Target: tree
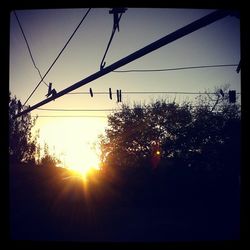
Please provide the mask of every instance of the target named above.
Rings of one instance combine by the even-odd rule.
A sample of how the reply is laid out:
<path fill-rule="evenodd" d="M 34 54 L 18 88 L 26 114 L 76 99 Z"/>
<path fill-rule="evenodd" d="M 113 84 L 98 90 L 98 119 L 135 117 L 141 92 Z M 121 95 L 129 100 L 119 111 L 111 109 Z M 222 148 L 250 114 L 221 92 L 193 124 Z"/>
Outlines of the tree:
<path fill-rule="evenodd" d="M 44 148 L 44 153 L 42 157 L 40 162 L 40 166 L 45 167 L 56 167 L 57 165 L 57 164 L 61 163 L 59 159 L 57 159 L 55 155 L 52 155 L 50 154 L 48 144 L 45 143 Z"/>
<path fill-rule="evenodd" d="M 152 157 L 157 153 L 161 159 L 160 164 L 163 165 L 171 158 L 183 166 L 190 166 L 200 171 L 211 171 L 235 169 L 239 167 L 240 149 L 240 110 L 238 105 L 228 103 L 226 96 L 219 95 L 219 90 L 215 93 L 216 99 L 211 99 L 210 96 L 204 99 L 194 107 L 189 103 L 185 103 L 181 105 L 174 103 L 167 103 L 163 100 L 146 105 L 135 105 L 131 108 L 127 105 L 123 105 L 121 111 L 115 112 L 108 117 L 108 127 L 105 132 L 100 141 L 102 154 L 102 160 L 104 168 L 117 169 L 136 167 L 144 167 L 152 164 Z M 230 163 L 231 160 L 234 164 Z"/>
<path fill-rule="evenodd" d="M 145 158 L 149 155 L 150 151 L 150 143 L 155 140 L 154 134 L 149 129 L 145 108 L 139 105 L 134 105 L 133 110 L 126 105 L 122 105 L 122 112 L 117 112 L 110 116 L 108 121 L 109 123 L 109 127 L 106 131 L 106 137 L 101 137 L 102 161 L 106 163 L 106 165 L 120 167 L 129 166 L 137 166 L 140 162 L 141 159 Z"/>
<path fill-rule="evenodd" d="M 193 121 L 193 128 L 191 132 L 192 136 L 192 145 L 199 149 L 198 159 L 195 158 L 191 160 L 201 169 L 203 167 L 217 171 L 223 171 L 239 174 L 240 166 L 241 121 L 241 116 L 240 105 L 229 103 L 229 95 L 224 93 L 228 92 L 228 85 L 223 88 L 215 88 L 215 95 L 216 99 L 211 98 L 209 95 L 206 97 L 199 97 L 197 108 L 192 111 Z"/>
<path fill-rule="evenodd" d="M 164 158 L 174 154 L 184 146 L 184 138 L 186 134 L 186 129 L 191 121 L 191 116 L 189 108 L 186 104 L 182 107 L 174 103 L 167 103 L 164 101 L 158 101 L 147 105 L 136 105 L 135 103 L 133 108 L 123 104 L 121 112 L 116 112 L 109 117 L 109 126 L 106 130 L 106 138 L 105 136 L 101 138 L 102 160 L 106 165 L 119 167 L 140 166 L 143 164 L 150 165 L 153 156 L 157 154 Z M 183 143 L 178 144 L 178 143 L 176 143 L 182 139 Z"/>
<path fill-rule="evenodd" d="M 35 124 L 36 118 L 32 119 L 30 113 L 28 113 L 17 118 L 13 117 L 21 110 L 21 101 L 17 100 L 16 96 L 12 97 L 10 92 L 9 95 L 9 155 L 10 161 L 16 163 L 27 162 L 31 161 L 35 162 L 35 155 L 37 140 L 37 136 L 32 136 L 31 130 Z"/>

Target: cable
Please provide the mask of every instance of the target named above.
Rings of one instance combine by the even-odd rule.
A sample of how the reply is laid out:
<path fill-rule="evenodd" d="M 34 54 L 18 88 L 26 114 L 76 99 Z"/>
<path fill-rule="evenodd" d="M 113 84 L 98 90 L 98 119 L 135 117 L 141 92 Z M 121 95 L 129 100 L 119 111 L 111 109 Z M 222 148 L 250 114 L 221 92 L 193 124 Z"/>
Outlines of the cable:
<path fill-rule="evenodd" d="M 122 94 L 185 94 L 189 95 L 194 94 L 194 95 L 207 94 L 218 94 L 214 92 L 191 92 L 173 91 L 123 91 Z M 74 92 L 70 93 L 67 93 L 67 95 L 85 94 L 91 94 L 88 92 Z M 100 94 L 100 95 L 104 94 L 106 95 L 110 93 L 108 92 L 94 92 L 95 95 L 98 94 L 96 95 Z M 116 94 L 116 92 L 112 92 L 112 94 Z M 240 94 L 239 92 L 235 94 Z"/>
<path fill-rule="evenodd" d="M 88 10 L 76 28 L 64 46 L 52 64 L 46 72 L 45 74 L 35 88 L 27 99 L 23 105 L 24 106 L 31 97 L 38 87 L 43 80 L 49 72 L 64 50 L 67 46 L 70 41 L 71 40 L 78 29 L 90 11 L 91 9 L 90 7 Z"/>
<path fill-rule="evenodd" d="M 116 27 L 112 29 L 112 31 L 111 36 L 106 49 L 100 65 L 100 69 L 103 69 L 104 68 L 106 63 L 104 61 L 109 48 L 112 40 L 116 31 Z M 121 18 L 122 14 L 121 13 L 118 19 L 118 24 Z"/>
<path fill-rule="evenodd" d="M 32 54 L 31 50 L 26 37 L 23 29 L 19 19 L 15 10 L 14 9 L 14 14 L 16 18 L 20 28 L 26 44 L 31 58 L 32 62 L 34 66 L 38 72 L 41 79 L 43 79 L 40 71 L 38 67 L 37 67 Z M 48 88 L 48 84 L 43 80 L 42 81 Z"/>
<path fill-rule="evenodd" d="M 166 71 L 183 70 L 192 69 L 207 68 L 224 67 L 231 67 L 238 66 L 238 64 L 223 64 L 219 65 L 205 65 L 199 66 L 181 67 L 176 68 L 158 69 L 147 69 L 129 70 L 115 70 L 111 72 L 119 73 L 123 73 L 140 72 L 155 72 Z"/>
<path fill-rule="evenodd" d="M 69 95 L 80 94 L 88 94 L 89 96 L 90 92 L 71 92 L 73 93 L 68 93 L 65 95 Z M 94 92 L 94 94 L 109 94 L 109 92 Z"/>
<path fill-rule="evenodd" d="M 74 116 L 62 115 L 64 116 L 58 115 L 39 115 L 35 116 L 30 116 L 33 117 L 44 118 L 57 117 L 62 118 L 60 117 L 65 118 L 79 118 L 77 117 L 84 118 L 107 118 L 107 116 L 83 116 L 85 115 L 81 116 Z"/>
<path fill-rule="evenodd" d="M 104 62 L 104 60 L 109 49 L 111 43 L 113 39 L 114 35 L 116 31 L 116 29 L 117 29 L 119 33 L 119 23 L 123 13 L 128 9 L 124 8 L 113 8 L 109 13 L 114 15 L 114 20 L 113 27 L 112 31 L 111 36 L 106 49 L 100 65 L 100 70 L 102 70 L 105 66 L 106 62 Z M 119 14 L 121 15 L 118 15 Z"/>
<path fill-rule="evenodd" d="M 99 112 L 108 111 L 114 111 L 118 109 L 60 109 L 46 108 L 48 109 L 44 108 L 37 108 L 37 110 L 50 111 L 66 111 L 64 112 L 71 111 L 69 112 L 74 111 L 88 111 L 86 112 L 92 111 L 90 112 L 95 111 Z"/>
<path fill-rule="evenodd" d="M 52 109 L 47 108 L 49 109 L 43 109 L 39 108 L 36 110 L 51 111 L 55 111 L 72 112 L 78 112 L 82 111 L 91 112 L 95 112 L 116 111 L 122 110 L 122 108 L 114 109 L 56 109 L 50 108 Z M 191 107 L 200 107 L 200 105 L 188 105 Z M 212 105 L 204 105 L 207 106 L 212 107 Z M 133 108 L 129 108 L 129 110 L 133 110 Z M 240 103 L 239 106 L 241 106 Z"/>

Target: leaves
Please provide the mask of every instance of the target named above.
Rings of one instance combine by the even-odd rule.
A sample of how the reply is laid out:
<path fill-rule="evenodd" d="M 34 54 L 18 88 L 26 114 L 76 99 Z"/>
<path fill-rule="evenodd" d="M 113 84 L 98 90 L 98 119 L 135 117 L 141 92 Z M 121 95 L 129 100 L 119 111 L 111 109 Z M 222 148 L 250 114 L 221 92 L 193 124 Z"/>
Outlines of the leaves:
<path fill-rule="evenodd" d="M 31 131 L 31 130 L 35 124 L 36 118 L 32 119 L 29 113 L 26 114 L 21 117 L 15 118 L 14 117 L 18 112 L 19 107 L 20 103 L 15 96 L 11 98 L 11 94 L 9 92 L 9 152 L 10 160 L 16 162 L 23 162 L 34 161 L 35 157 L 36 148 L 37 140 L 37 136 L 33 137 Z"/>
<path fill-rule="evenodd" d="M 152 144 L 158 143 L 161 149 L 161 161 L 163 166 L 167 162 L 169 158 L 181 159 L 189 164 L 199 166 L 201 170 L 205 166 L 209 166 L 209 168 L 219 169 L 228 163 L 226 158 L 221 159 L 220 156 L 226 157 L 225 150 L 235 152 L 234 146 L 237 136 L 240 132 L 240 113 L 239 106 L 230 104 L 220 98 L 221 108 L 217 107 L 209 100 L 205 97 L 204 101 L 198 100 L 201 102 L 194 108 L 188 102 L 181 105 L 174 103 L 167 103 L 163 100 L 158 101 L 145 105 L 140 105 L 136 104 L 131 108 L 127 105 L 123 105 L 121 111 L 116 112 L 109 116 L 109 126 L 102 138 L 101 143 L 102 156 L 103 165 L 110 168 L 115 168 L 119 167 L 126 168 L 150 165 L 150 160 L 152 156 Z M 217 99 L 221 97 L 216 93 Z M 209 108 L 213 105 L 213 109 Z"/>

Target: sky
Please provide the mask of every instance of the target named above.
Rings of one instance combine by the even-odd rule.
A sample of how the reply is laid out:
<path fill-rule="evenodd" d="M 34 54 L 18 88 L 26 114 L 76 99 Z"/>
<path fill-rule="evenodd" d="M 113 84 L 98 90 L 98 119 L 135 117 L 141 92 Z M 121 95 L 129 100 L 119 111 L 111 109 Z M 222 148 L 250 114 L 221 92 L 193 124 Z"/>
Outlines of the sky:
<path fill-rule="evenodd" d="M 117 103 L 115 95 L 111 101 L 108 94 L 98 95 L 94 92 L 108 92 L 110 87 L 114 93 L 118 89 L 125 91 L 169 91 L 196 92 L 213 91 L 215 87 L 223 86 L 228 83 L 230 89 L 241 92 L 241 75 L 236 73 L 236 67 L 223 67 L 159 72 L 129 73 L 112 72 L 74 91 L 75 92 L 88 92 L 91 87 L 94 93 L 94 98 L 87 94 L 67 94 L 41 107 L 45 109 L 115 109 L 120 107 L 122 103 Z M 152 69 L 172 68 L 205 65 L 230 64 L 238 64 L 240 60 L 240 20 L 232 16 L 228 16 L 169 44 L 118 69 L 119 70 Z M 93 149 L 93 144 L 97 142 L 98 136 L 104 132 L 107 125 L 107 116 L 111 111 L 98 111 L 64 112 L 40 110 L 36 109 L 31 112 L 32 116 L 39 115 L 34 130 L 39 130 L 41 147 L 46 141 L 50 148 L 68 167 L 98 165 L 97 151 Z M 113 23 L 113 17 L 109 12 L 109 8 L 92 8 L 87 16 L 71 41 L 45 79 L 46 83 L 52 82 L 54 87 L 58 92 L 98 71 L 112 31 Z M 213 9 L 183 9 L 153 8 L 128 8 L 120 20 L 120 31 L 116 32 L 105 60 L 107 66 L 145 46 L 190 23 L 214 11 Z M 16 11 L 30 47 L 34 59 L 43 76 L 46 72 L 77 26 L 88 9 L 48 9 L 20 10 Z M 9 86 L 11 93 L 24 103 L 41 79 L 33 65 L 26 45 L 13 11 L 10 15 L 10 45 Z M 185 100 L 191 100 L 194 96 L 155 94 L 142 95 L 122 94 L 123 103 L 131 104 L 135 102 L 147 103 L 158 98 L 167 98 L 181 102 Z M 42 82 L 27 104 L 31 106 L 45 99 L 48 87 Z M 41 116 L 83 116 L 85 117 L 43 117 Z"/>

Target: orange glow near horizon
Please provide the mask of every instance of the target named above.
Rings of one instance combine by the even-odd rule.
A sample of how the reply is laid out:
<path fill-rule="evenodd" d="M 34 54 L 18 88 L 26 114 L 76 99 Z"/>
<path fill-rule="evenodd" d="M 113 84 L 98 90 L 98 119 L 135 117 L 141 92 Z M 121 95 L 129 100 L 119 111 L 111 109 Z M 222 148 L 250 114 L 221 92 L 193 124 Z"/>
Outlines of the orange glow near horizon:
<path fill-rule="evenodd" d="M 93 154 L 92 155 L 88 155 L 88 159 L 85 158 L 85 160 L 83 164 L 83 159 L 76 159 L 75 162 L 71 161 L 68 164 L 68 166 L 65 166 L 68 168 L 78 175 L 80 175 L 84 179 L 88 178 L 86 177 L 94 171 L 92 170 L 99 170 L 99 161 L 98 157 Z"/>
<path fill-rule="evenodd" d="M 97 170 L 100 168 L 100 164 L 99 153 L 97 148 L 93 146 L 98 140 L 98 136 L 102 131 L 104 124 L 98 120 L 98 121 L 92 119 L 88 120 L 84 119 L 77 119 L 72 118 L 68 119 L 60 120 L 56 119 L 40 120 L 40 121 L 37 125 L 40 129 L 39 143 L 43 146 L 44 141 L 49 145 L 49 153 L 53 155 L 62 162 L 57 166 L 65 167 L 82 176 L 86 176 L 93 170 Z"/>
<path fill-rule="evenodd" d="M 87 178 L 92 172 L 93 174 L 93 170 L 97 168 L 89 167 L 82 167 L 76 166 L 78 167 L 71 167 L 70 169 L 74 175 L 75 173 L 76 175 L 81 177 L 83 180 L 87 180 Z"/>

